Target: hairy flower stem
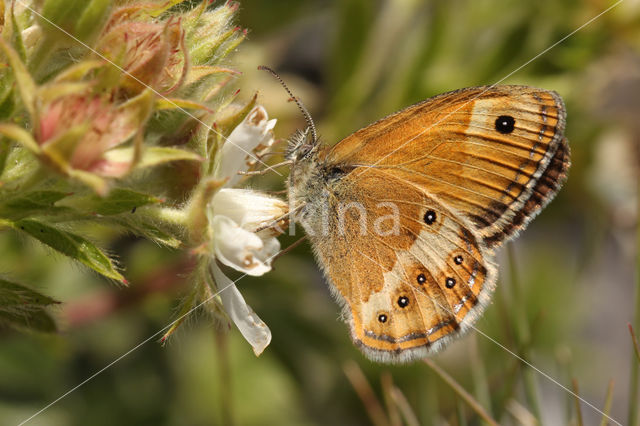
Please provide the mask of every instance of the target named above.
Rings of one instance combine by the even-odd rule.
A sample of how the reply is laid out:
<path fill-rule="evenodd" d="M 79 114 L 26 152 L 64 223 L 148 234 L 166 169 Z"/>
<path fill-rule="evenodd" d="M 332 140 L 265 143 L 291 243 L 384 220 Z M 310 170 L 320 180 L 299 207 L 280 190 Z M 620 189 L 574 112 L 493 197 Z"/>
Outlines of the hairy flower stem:
<path fill-rule="evenodd" d="M 173 227 L 178 227 L 182 228 L 187 224 L 188 218 L 187 213 L 182 210 L 174 208 L 165 207 L 157 208 L 151 207 L 146 210 L 147 215 L 151 218 L 166 225 Z"/>

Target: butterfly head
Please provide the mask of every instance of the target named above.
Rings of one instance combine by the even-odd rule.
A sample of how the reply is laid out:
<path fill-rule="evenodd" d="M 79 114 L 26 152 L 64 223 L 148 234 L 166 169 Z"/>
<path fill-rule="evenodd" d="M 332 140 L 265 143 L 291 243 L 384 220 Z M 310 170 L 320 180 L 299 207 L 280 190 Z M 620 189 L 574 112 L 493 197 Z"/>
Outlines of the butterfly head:
<path fill-rule="evenodd" d="M 289 139 L 288 146 L 286 152 L 286 158 L 294 164 L 301 161 L 309 158 L 317 152 L 318 142 L 311 128 L 309 127 L 303 130 L 297 130 Z"/>
<path fill-rule="evenodd" d="M 288 181 L 289 193 L 289 199 L 292 204 L 291 209 L 295 209 L 307 203 L 309 194 L 309 185 L 314 182 L 319 183 L 317 161 L 319 145 L 311 128 L 309 127 L 303 130 L 297 130 L 289 139 L 288 146 L 286 152 L 286 159 L 291 162 L 291 167 Z"/>

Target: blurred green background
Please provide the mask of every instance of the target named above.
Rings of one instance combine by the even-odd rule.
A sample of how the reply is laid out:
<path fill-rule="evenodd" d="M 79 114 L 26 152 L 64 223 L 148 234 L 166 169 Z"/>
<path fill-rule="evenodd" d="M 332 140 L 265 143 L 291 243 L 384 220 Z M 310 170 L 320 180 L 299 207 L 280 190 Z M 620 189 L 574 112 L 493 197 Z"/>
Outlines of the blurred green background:
<path fill-rule="evenodd" d="M 615 3 L 607 1 L 471 1 L 363 0 L 271 1 L 245 0 L 241 4 L 239 25 L 249 29 L 249 39 L 240 45 L 233 62 L 244 75 L 237 81 L 246 100 L 257 90 L 260 101 L 278 121 L 275 137 L 284 138 L 305 122 L 274 78 L 255 69 L 260 63 L 275 68 L 310 110 L 326 143 L 333 143 L 370 122 L 427 97 L 458 88 L 495 83 L 525 84 L 555 90 L 565 99 L 568 111 L 567 132 L 574 158 L 569 180 L 559 195 L 518 240 L 500 252 L 500 279 L 493 303 L 476 325 L 482 333 L 472 332 L 432 359 L 500 424 L 581 424 L 597 424 L 603 416 L 504 350 L 514 352 L 603 411 L 608 395 L 611 400 L 610 416 L 626 425 L 640 402 L 630 383 L 639 360 L 634 358 L 628 323 L 638 324 L 636 278 L 638 147 L 640 136 L 640 2 L 626 0 L 550 50 L 545 50 Z M 164 348 L 152 339 L 32 420 L 33 425 L 212 425 L 428 424 L 483 424 L 475 410 L 429 365 L 387 366 L 370 363 L 354 348 L 306 243 L 277 261 L 273 272 L 261 278 L 244 277 L 237 285 L 249 303 L 272 330 L 274 340 L 259 359 L 234 328 L 226 335 L 196 312 Z M 175 317 L 177 304 L 190 286 L 185 279 L 190 264 L 178 253 L 139 240 L 110 234 L 108 229 L 88 230 L 89 236 L 111 239 L 109 250 L 118 254 L 131 287 L 124 290 L 8 233 L 0 234 L 0 272 L 39 285 L 38 289 L 64 303 L 53 310 L 62 331 L 54 336 L 0 331 L 0 424 L 18 424 L 158 331 Z M 270 176 L 248 182 L 253 187 L 282 190 L 282 178 Z M 283 246 L 297 238 L 282 238 Z"/>

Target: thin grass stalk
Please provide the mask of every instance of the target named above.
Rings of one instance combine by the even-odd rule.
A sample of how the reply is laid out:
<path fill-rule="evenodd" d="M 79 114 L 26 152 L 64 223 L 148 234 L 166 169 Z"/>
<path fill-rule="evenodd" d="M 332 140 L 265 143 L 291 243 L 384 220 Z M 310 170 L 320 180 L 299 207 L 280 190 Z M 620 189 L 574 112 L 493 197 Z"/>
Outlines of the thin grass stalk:
<path fill-rule="evenodd" d="M 474 410 L 484 421 L 491 425 L 498 425 L 497 421 L 495 421 L 477 400 L 470 394 L 447 373 L 434 363 L 431 359 L 426 358 L 422 360 L 444 381 Z"/>
<path fill-rule="evenodd" d="M 531 339 L 531 330 L 527 318 L 526 310 L 521 308 L 524 304 L 524 298 L 522 292 L 521 284 L 517 273 L 514 246 L 512 242 L 507 245 L 510 280 L 513 293 L 513 300 L 514 306 L 513 313 L 515 318 L 517 339 L 521 357 L 529 362 L 530 359 L 528 347 Z M 524 385 L 525 395 L 531 410 L 536 418 L 541 419 L 541 413 L 537 393 L 538 388 L 536 378 L 533 370 L 523 365 L 522 368 L 522 374 Z"/>
<path fill-rule="evenodd" d="M 607 426 L 609 423 L 608 418 L 610 415 L 610 413 L 613 397 L 614 381 L 610 379 L 608 387 L 603 410 L 604 414 L 600 422 L 600 426 Z"/>
<path fill-rule="evenodd" d="M 506 409 L 520 425 L 525 426 L 535 426 L 539 425 L 539 421 L 523 406 L 514 399 L 510 399 L 506 405 Z"/>
<path fill-rule="evenodd" d="M 419 426 L 420 424 L 417 417 L 415 413 L 411 407 L 406 397 L 398 387 L 394 386 L 391 391 L 391 395 L 402 416 L 404 419 L 406 425 L 411 426 Z"/>
<path fill-rule="evenodd" d="M 382 405 L 376 396 L 372 388 L 361 369 L 353 360 L 344 364 L 343 369 L 352 386 L 361 400 L 370 419 L 375 426 L 390 426 L 390 422 L 383 409 Z"/>
<path fill-rule="evenodd" d="M 471 341 L 471 349 L 469 357 L 470 359 L 472 376 L 474 385 L 474 393 L 476 397 L 485 408 L 489 414 L 493 417 L 490 394 L 490 388 L 487 376 L 485 365 L 479 354 L 478 341 L 477 334 L 473 334 Z"/>
<path fill-rule="evenodd" d="M 214 330 L 215 338 L 218 351 L 218 369 L 220 384 L 220 405 L 222 424 L 232 426 L 234 425 L 232 389 L 231 376 L 231 369 L 229 355 L 228 333 L 222 330 Z"/>
<path fill-rule="evenodd" d="M 580 399 L 578 398 L 579 394 L 578 382 L 575 378 L 573 379 L 572 380 L 572 386 L 574 394 L 574 399 L 576 415 L 576 421 L 578 426 L 583 426 L 583 419 L 581 409 Z"/>
<path fill-rule="evenodd" d="M 501 418 L 506 410 L 509 401 L 515 398 L 515 393 L 518 376 L 518 371 L 522 368 L 522 364 L 519 360 L 510 358 L 508 362 L 510 363 L 505 369 L 504 367 L 502 374 L 491 379 L 490 388 L 499 389 L 500 393 L 495 397 L 494 396 L 495 402 L 494 406 L 495 408 L 494 417 Z"/>
<path fill-rule="evenodd" d="M 633 327 L 630 323 L 628 326 L 630 331 L 632 341 L 634 348 L 636 358 L 638 361 L 639 364 L 640 362 L 640 345 L 638 342 L 638 340 Z"/>
<path fill-rule="evenodd" d="M 381 372 L 381 385 L 384 399 L 391 426 L 401 426 L 402 422 L 399 411 L 392 394 L 394 387 L 392 375 L 387 371 Z"/>
<path fill-rule="evenodd" d="M 468 422 L 466 417 L 465 408 L 464 404 L 459 400 L 457 400 L 456 403 L 457 410 L 456 411 L 457 417 L 457 421 L 459 426 L 467 426 Z"/>

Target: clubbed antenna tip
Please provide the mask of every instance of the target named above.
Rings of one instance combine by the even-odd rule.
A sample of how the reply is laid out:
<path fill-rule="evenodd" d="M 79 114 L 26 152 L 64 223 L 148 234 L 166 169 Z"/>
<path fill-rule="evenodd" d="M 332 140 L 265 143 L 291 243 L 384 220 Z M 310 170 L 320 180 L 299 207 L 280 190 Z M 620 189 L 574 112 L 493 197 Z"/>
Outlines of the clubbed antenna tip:
<path fill-rule="evenodd" d="M 304 116 L 312 132 L 314 142 L 318 141 L 317 140 L 317 134 L 316 130 L 315 125 L 308 111 L 299 99 L 293 95 L 293 94 L 280 76 L 272 69 L 264 65 L 260 65 L 257 69 L 267 71 L 273 75 L 280 83 L 290 96 L 296 103 L 298 107 Z"/>

